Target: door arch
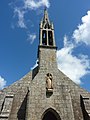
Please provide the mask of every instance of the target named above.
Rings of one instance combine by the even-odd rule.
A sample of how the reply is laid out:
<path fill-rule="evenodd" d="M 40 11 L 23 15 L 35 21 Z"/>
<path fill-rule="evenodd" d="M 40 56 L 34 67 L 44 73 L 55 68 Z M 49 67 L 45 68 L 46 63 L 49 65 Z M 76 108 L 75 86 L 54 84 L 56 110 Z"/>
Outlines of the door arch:
<path fill-rule="evenodd" d="M 54 109 L 50 108 L 48 109 L 44 112 L 44 113 L 42 117 L 42 120 L 61 120 L 61 119 L 59 115 Z"/>

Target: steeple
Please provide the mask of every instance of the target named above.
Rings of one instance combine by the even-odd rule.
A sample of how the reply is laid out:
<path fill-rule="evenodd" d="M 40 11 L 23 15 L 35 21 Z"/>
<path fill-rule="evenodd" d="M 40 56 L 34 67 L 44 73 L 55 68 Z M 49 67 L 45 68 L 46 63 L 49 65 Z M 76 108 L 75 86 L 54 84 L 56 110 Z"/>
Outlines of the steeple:
<path fill-rule="evenodd" d="M 49 46 L 54 47 L 56 46 L 55 43 L 54 30 L 53 23 L 50 22 L 47 10 L 45 7 L 44 12 L 44 16 L 41 21 L 40 24 L 40 46 L 48 46 L 51 47 Z"/>
<path fill-rule="evenodd" d="M 40 70 L 46 69 L 48 71 L 46 72 L 52 71 L 53 68 L 57 68 L 56 53 L 56 48 L 57 48 L 55 44 L 54 30 L 53 23 L 50 22 L 47 10 L 45 7 L 44 11 L 44 15 L 40 23 L 40 38 L 39 43 L 40 41 L 38 49 L 38 54 L 39 66 Z"/>

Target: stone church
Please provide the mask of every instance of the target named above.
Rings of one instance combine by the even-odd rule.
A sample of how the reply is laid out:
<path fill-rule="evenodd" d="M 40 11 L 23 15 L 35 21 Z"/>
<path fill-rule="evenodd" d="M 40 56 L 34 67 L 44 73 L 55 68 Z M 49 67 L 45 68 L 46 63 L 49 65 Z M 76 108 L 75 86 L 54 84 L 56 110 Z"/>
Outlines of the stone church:
<path fill-rule="evenodd" d="M 57 65 L 56 54 L 57 48 L 55 43 L 54 28 L 53 23 L 50 22 L 49 19 L 47 10 L 45 8 L 44 12 L 44 16 L 40 23 L 40 34 L 38 50 L 37 54 L 38 60 L 38 66 L 31 71 L 18 81 L 0 91 L 0 120 L 90 120 L 90 93 L 76 85 L 74 82 L 58 69 Z"/>

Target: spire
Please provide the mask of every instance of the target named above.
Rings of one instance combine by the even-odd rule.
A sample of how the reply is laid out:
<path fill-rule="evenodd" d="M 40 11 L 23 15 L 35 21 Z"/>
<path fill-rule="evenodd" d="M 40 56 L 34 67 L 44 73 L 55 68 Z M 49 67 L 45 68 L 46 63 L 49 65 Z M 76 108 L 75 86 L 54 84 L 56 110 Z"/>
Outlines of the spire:
<path fill-rule="evenodd" d="M 48 21 L 49 23 L 48 11 L 47 13 L 47 8 L 45 6 L 44 12 L 44 16 L 43 21 L 46 21 L 44 22 Z"/>
<path fill-rule="evenodd" d="M 54 29 L 53 22 L 52 24 L 49 20 L 47 9 L 45 6 L 44 12 L 44 16 L 40 23 L 40 45 L 44 46 L 48 46 L 51 47 L 49 46 L 53 47 L 51 46 L 55 47 L 55 42 L 54 33 Z"/>

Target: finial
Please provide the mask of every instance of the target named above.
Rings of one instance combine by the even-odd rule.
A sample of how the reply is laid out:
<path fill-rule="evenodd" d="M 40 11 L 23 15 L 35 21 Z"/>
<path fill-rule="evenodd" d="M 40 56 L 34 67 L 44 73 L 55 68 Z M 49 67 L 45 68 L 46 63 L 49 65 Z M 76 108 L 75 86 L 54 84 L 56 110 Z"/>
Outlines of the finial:
<path fill-rule="evenodd" d="M 47 14 L 47 7 L 45 5 L 44 10 L 44 14 Z"/>
<path fill-rule="evenodd" d="M 49 21 L 47 9 L 46 5 L 44 8 L 44 21 L 48 20 Z"/>
<path fill-rule="evenodd" d="M 44 11 L 47 11 L 47 7 L 45 5 L 44 7 Z"/>

